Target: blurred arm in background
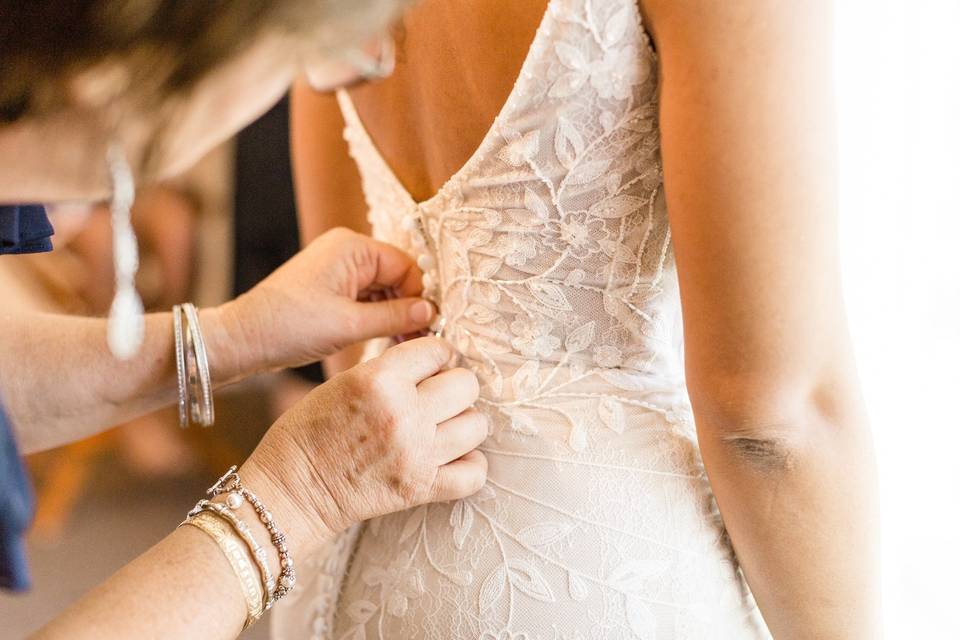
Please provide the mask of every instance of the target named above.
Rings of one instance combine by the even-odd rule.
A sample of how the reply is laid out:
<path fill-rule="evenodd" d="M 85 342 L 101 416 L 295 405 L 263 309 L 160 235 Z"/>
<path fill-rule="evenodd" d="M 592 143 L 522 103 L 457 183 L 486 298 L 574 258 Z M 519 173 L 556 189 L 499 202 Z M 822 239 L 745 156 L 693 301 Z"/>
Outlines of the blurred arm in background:
<path fill-rule="evenodd" d="M 367 217 L 368 208 L 363 195 L 360 176 L 343 137 L 344 121 L 335 95 L 315 92 L 307 83 L 301 81 L 294 84 L 291 95 L 291 149 L 294 181 L 301 237 L 304 244 L 333 227 L 346 227 L 367 235 L 372 232 Z M 326 358 L 323 363 L 326 374 L 330 376 L 349 368 L 361 359 L 364 344 L 356 344 Z"/>

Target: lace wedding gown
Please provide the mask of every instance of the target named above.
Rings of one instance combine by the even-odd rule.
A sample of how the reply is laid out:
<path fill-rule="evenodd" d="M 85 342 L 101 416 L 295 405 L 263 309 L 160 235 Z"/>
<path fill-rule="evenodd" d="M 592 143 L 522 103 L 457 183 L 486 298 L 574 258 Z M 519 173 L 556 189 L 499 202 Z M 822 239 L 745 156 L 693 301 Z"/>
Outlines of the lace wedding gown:
<path fill-rule="evenodd" d="M 388 167 L 364 129 L 346 93 L 339 94 L 350 149 L 360 168 L 375 236 L 418 255 L 411 219 L 424 220 L 446 333 L 483 384 L 478 407 L 490 417 L 491 435 L 482 447 L 489 460 L 489 481 L 477 495 L 460 501 L 425 506 L 373 520 L 350 531 L 300 568 L 301 584 L 272 614 L 276 640 L 317 639 L 645 640 L 770 637 L 738 567 L 704 473 L 683 378 L 680 303 L 663 195 L 657 116 L 657 64 L 634 0 L 551 0 L 507 103 L 471 159 L 430 200 L 417 204 Z"/>

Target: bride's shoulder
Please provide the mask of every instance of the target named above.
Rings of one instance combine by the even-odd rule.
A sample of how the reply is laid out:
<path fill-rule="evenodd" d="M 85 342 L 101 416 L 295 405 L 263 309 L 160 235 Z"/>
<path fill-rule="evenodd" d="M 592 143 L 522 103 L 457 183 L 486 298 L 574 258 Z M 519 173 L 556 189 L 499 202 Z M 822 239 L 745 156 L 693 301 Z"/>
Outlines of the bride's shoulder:
<path fill-rule="evenodd" d="M 659 48 L 671 50 L 693 47 L 711 46 L 719 54 L 725 50 L 719 46 L 722 42 L 757 41 L 760 37 L 773 48 L 784 34 L 799 29 L 809 28 L 827 30 L 832 4 L 831 0 L 813 0 L 801 3 L 786 3 L 775 0 L 738 0 L 734 2 L 717 2 L 713 0 L 636 0 L 646 28 Z"/>

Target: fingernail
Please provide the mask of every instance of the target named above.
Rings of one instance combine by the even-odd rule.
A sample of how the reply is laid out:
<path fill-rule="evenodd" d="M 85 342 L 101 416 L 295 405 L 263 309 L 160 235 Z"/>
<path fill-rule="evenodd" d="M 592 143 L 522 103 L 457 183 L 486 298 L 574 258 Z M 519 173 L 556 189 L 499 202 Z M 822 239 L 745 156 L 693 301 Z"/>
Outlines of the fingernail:
<path fill-rule="evenodd" d="M 433 307 L 427 300 L 421 300 L 414 304 L 410 310 L 410 316 L 412 321 L 419 324 L 426 323 L 431 320 L 434 312 Z"/>

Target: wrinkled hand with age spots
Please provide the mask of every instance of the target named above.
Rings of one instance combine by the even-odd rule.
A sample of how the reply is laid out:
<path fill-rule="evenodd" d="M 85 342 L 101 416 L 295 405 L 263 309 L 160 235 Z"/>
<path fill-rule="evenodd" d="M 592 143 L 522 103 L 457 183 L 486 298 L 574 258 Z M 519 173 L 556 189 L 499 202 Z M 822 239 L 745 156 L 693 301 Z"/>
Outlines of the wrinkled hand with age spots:
<path fill-rule="evenodd" d="M 212 353 L 216 363 L 225 360 L 224 370 L 246 376 L 259 371 L 292 367 L 318 361 L 352 344 L 375 337 L 414 334 L 430 325 L 436 313 L 432 304 L 420 297 L 422 274 L 412 258 L 397 248 L 344 228 L 335 228 L 318 237 L 296 255 L 248 292 L 218 308 L 219 315 L 230 337 L 226 342 L 229 353 Z"/>
<path fill-rule="evenodd" d="M 429 502 L 459 499 L 473 494 L 486 482 L 487 458 L 476 448 L 488 434 L 487 418 L 472 407 L 480 390 L 475 374 L 463 368 L 446 368 L 456 355 L 452 347 L 440 338 L 424 337 L 395 346 L 378 357 L 358 365 L 319 386 L 276 422 L 240 472 L 268 486 L 274 500 L 290 512 L 281 517 L 302 529 L 292 537 L 308 540 L 328 538 L 355 523 Z"/>

